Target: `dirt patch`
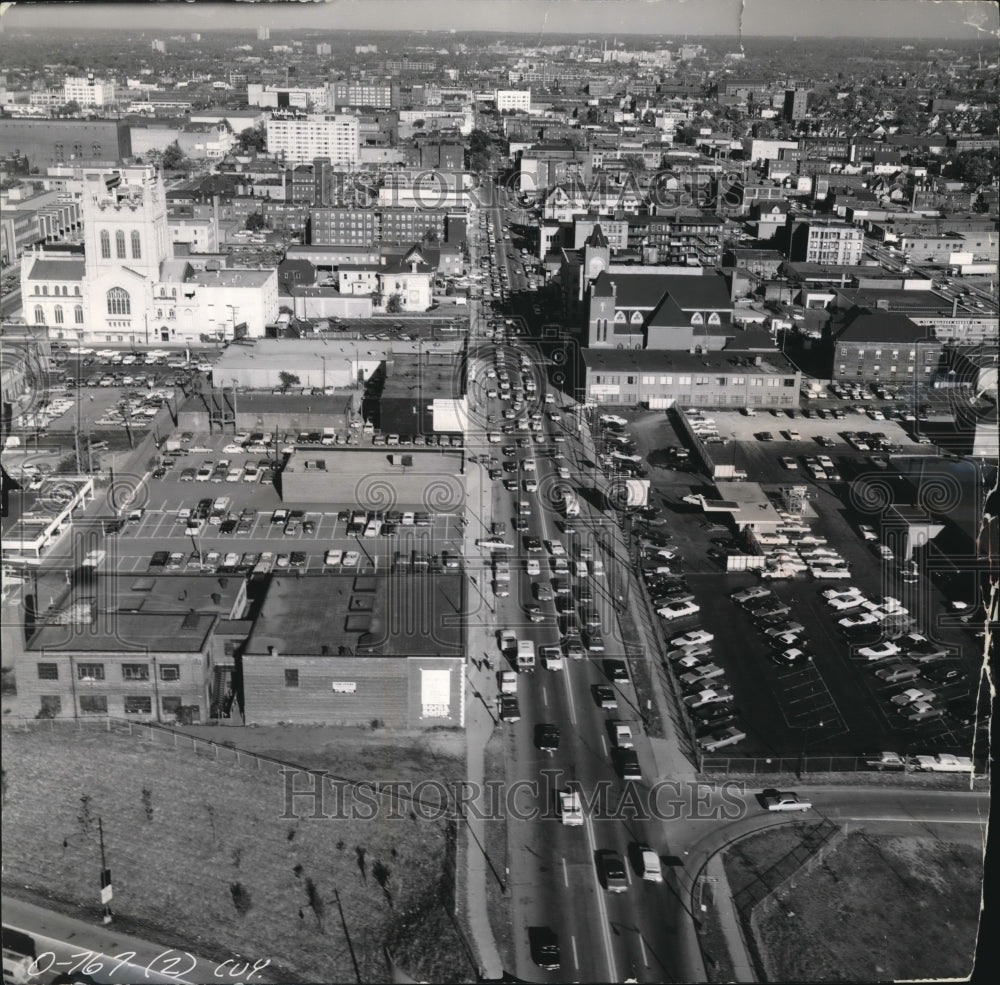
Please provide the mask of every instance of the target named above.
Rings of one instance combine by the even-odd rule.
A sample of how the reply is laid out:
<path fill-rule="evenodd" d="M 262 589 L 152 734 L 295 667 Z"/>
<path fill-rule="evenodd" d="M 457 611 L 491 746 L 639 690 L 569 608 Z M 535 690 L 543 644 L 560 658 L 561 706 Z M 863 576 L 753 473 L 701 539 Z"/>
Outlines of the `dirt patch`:
<path fill-rule="evenodd" d="M 769 980 L 806 982 L 962 978 L 971 973 L 978 929 L 983 867 L 982 851 L 974 846 L 922 837 L 881 836 L 860 832 L 851 834 L 810 871 L 804 869 L 756 909 L 756 946 Z M 802 835 L 783 827 L 742 841 L 726 855 L 726 869 L 746 927 L 753 884 L 767 871 L 779 874 L 784 859 L 795 855 L 794 841 Z"/>
<path fill-rule="evenodd" d="M 466 981 L 474 974 L 450 912 L 454 875 L 446 820 L 423 820 L 400 810 L 396 819 L 340 816 L 333 799 L 323 804 L 329 816 L 316 818 L 301 802 L 299 819 L 284 817 L 283 780 L 278 771 L 229 766 L 190 752 L 126 735 L 69 730 L 31 733 L 4 731 L 3 756 L 6 784 L 3 850 L 4 877 L 28 898 L 72 908 L 92 905 L 98 817 L 102 818 L 109 862 L 115 874 L 115 910 L 152 940 L 195 942 L 206 956 L 252 955 L 271 959 L 278 980 L 354 981 L 354 970 L 338 914 L 339 897 L 366 980 L 388 980 L 382 944 L 389 943 L 395 959 L 419 980 Z M 352 759 L 349 744 L 333 759 L 339 775 L 362 776 L 369 763 Z M 425 762 L 423 777 L 434 776 L 434 765 Z M 418 750 L 408 752 L 415 765 Z"/>

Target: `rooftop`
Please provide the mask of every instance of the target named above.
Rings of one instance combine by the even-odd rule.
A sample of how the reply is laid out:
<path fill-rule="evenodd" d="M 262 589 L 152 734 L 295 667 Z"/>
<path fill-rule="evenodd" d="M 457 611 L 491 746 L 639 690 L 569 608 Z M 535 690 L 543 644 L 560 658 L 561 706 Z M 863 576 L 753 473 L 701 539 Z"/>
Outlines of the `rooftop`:
<path fill-rule="evenodd" d="M 245 648 L 245 657 L 268 654 L 270 646 L 282 655 L 328 655 L 334 660 L 343 647 L 352 654 L 407 657 L 413 655 L 459 656 L 462 652 L 462 618 L 463 580 L 461 575 L 381 573 L 374 575 L 337 575 L 318 577 L 273 577 L 259 615 Z"/>
<path fill-rule="evenodd" d="M 791 376 L 797 372 L 793 365 L 776 350 L 765 354 L 749 350 L 723 350 L 705 352 L 701 354 L 675 350 L 635 349 L 584 349 L 582 353 L 585 364 L 592 372 L 637 372 L 695 371 L 706 368 L 716 371 L 733 372 L 738 369 L 742 376 L 755 374 Z"/>

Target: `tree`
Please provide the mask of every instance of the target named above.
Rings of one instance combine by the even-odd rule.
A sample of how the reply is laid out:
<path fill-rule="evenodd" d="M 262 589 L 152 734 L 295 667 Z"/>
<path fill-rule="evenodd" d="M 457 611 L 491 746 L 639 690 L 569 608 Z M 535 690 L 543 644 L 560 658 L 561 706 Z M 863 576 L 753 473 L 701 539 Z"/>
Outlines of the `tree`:
<path fill-rule="evenodd" d="M 386 306 L 387 313 L 394 314 L 400 314 L 403 310 L 403 302 L 402 295 L 398 293 L 392 293 L 389 297 Z"/>
<path fill-rule="evenodd" d="M 62 116 L 74 116 L 80 113 L 82 108 L 78 101 L 71 99 L 61 106 L 57 112 L 57 115 Z"/>
<path fill-rule="evenodd" d="M 261 213 L 252 213 L 246 218 L 245 228 L 250 231 L 255 232 L 265 228 L 265 221 Z"/>
<path fill-rule="evenodd" d="M 177 139 L 165 148 L 162 155 L 162 166 L 164 170 L 185 170 L 189 166 L 189 162 L 180 148 Z"/>
<path fill-rule="evenodd" d="M 263 124 L 260 124 L 255 127 L 246 128 L 237 135 L 237 148 L 240 153 L 245 155 L 252 152 L 257 153 L 263 153 L 266 149 L 266 131 Z"/>
<path fill-rule="evenodd" d="M 279 379 L 281 387 L 285 389 L 295 386 L 301 385 L 299 376 L 295 374 L 285 371 L 279 371 Z"/>
<path fill-rule="evenodd" d="M 645 161 L 641 156 L 633 154 L 627 154 L 622 156 L 620 160 L 625 166 L 628 171 L 633 173 L 645 171 Z"/>

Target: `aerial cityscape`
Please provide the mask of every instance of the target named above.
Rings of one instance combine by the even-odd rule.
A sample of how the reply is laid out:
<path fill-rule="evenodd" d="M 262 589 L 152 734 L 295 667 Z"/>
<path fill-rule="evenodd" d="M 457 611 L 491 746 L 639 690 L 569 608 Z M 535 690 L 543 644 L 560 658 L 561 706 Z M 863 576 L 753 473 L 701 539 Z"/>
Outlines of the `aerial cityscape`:
<path fill-rule="evenodd" d="M 329 3 L 14 4 L 0 16 L 0 450 L 3 983 L 187 983 L 762 982 L 991 981 L 985 953 L 995 902 L 987 872 L 994 644 L 1000 591 L 998 356 L 1000 352 L 1000 9 L 994 3 L 621 0 L 335 0 Z"/>

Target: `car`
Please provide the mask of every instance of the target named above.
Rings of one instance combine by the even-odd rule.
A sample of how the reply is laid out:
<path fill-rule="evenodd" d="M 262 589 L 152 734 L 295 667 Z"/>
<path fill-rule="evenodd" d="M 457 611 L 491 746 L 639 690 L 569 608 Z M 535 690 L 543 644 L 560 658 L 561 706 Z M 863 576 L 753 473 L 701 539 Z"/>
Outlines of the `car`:
<path fill-rule="evenodd" d="M 346 551 L 343 556 L 341 563 L 342 567 L 358 567 L 360 560 L 360 552 L 356 551 Z"/>
<path fill-rule="evenodd" d="M 542 550 L 542 545 L 540 540 L 533 536 L 528 536 L 523 539 L 524 549 L 529 553 L 540 553 Z"/>
<path fill-rule="evenodd" d="M 698 744 L 705 752 L 713 752 L 726 746 L 738 743 L 746 739 L 746 733 L 733 724 L 717 730 L 702 738 L 698 739 Z"/>
<path fill-rule="evenodd" d="M 324 559 L 324 565 L 332 567 L 340 565 L 343 557 L 343 550 L 331 549 L 325 552 Z"/>
<path fill-rule="evenodd" d="M 941 664 L 936 666 L 922 668 L 921 676 L 930 682 L 943 685 L 953 685 L 966 682 L 968 679 L 965 673 L 957 667 L 946 664 Z"/>
<path fill-rule="evenodd" d="M 700 646 L 714 640 L 714 634 L 704 629 L 692 630 L 670 639 L 669 646 L 676 648 L 684 648 Z"/>
<path fill-rule="evenodd" d="M 767 431 L 756 432 L 755 437 L 756 439 L 763 442 L 770 442 L 775 440 L 772 432 Z"/>
<path fill-rule="evenodd" d="M 726 725 L 735 723 L 739 714 L 739 709 L 733 704 L 726 702 L 716 702 L 688 709 L 689 715 L 696 724 L 699 734 L 707 734 Z"/>
<path fill-rule="evenodd" d="M 535 744 L 538 749 L 542 751 L 551 753 L 556 751 L 559 747 L 560 739 L 560 728 L 554 724 L 548 723 L 540 723 L 535 726 Z"/>
<path fill-rule="evenodd" d="M 508 694 L 503 694 L 498 699 L 498 711 L 500 720 L 504 722 L 515 723 L 520 720 L 520 715 L 519 704 L 516 695 Z"/>
<path fill-rule="evenodd" d="M 277 509 L 273 511 L 270 520 L 271 524 L 280 524 L 284 526 L 288 521 L 289 517 L 289 511 L 286 509 Z"/>
<path fill-rule="evenodd" d="M 618 659 L 605 659 L 603 662 L 603 668 L 606 676 L 615 683 L 628 682 L 629 678 L 627 665 L 626 661 Z"/>
<path fill-rule="evenodd" d="M 697 665 L 691 670 L 679 676 L 679 681 L 686 691 L 696 691 L 701 689 L 714 679 L 724 675 L 724 669 L 713 663 Z"/>
<path fill-rule="evenodd" d="M 866 754 L 861 757 L 865 766 L 871 769 L 882 771 L 904 771 L 907 767 L 907 763 L 905 759 L 897 753 L 889 751 L 885 751 L 875 754 Z"/>
<path fill-rule="evenodd" d="M 532 960 L 539 967 L 545 970 L 559 970 L 561 957 L 558 935 L 548 927 L 531 927 L 529 931 L 529 941 Z"/>
<path fill-rule="evenodd" d="M 304 567 L 307 562 L 307 556 L 305 552 L 297 551 L 290 552 L 289 564 L 293 567 Z"/>
<path fill-rule="evenodd" d="M 869 646 L 860 647 L 857 651 L 858 655 L 870 661 L 883 659 L 894 656 L 900 653 L 901 649 L 897 644 L 890 640 L 885 640 Z"/>
<path fill-rule="evenodd" d="M 545 540 L 545 546 L 551 555 L 555 557 L 566 557 L 566 551 L 564 546 L 560 541 Z"/>
<path fill-rule="evenodd" d="M 877 625 L 880 621 L 878 617 L 871 612 L 861 612 L 854 615 L 843 618 L 838 621 L 838 625 L 845 628 L 852 628 L 870 625 Z"/>
<path fill-rule="evenodd" d="M 916 723 L 945 717 L 946 709 L 927 702 L 919 701 L 897 708 L 897 712 L 911 722 Z"/>
<path fill-rule="evenodd" d="M 767 810 L 771 812 L 802 812 L 810 810 L 812 806 L 811 802 L 803 799 L 797 794 L 793 792 L 782 792 L 772 788 L 763 790 L 760 796 L 761 801 Z"/>
<path fill-rule="evenodd" d="M 798 464 L 794 458 L 790 456 L 783 456 L 780 460 L 781 463 L 786 470 L 798 470 Z"/>
<path fill-rule="evenodd" d="M 607 710 L 617 710 L 617 694 L 611 686 L 597 684 L 592 686 L 592 693 L 595 701 L 600 708 Z"/>
<path fill-rule="evenodd" d="M 916 679 L 922 675 L 921 668 L 907 661 L 897 661 L 875 671 L 875 676 L 884 682 L 895 683 Z"/>
<path fill-rule="evenodd" d="M 524 606 L 524 610 L 530 621 L 536 623 L 544 621 L 545 617 L 540 606 L 534 603 L 529 603 Z"/>
<path fill-rule="evenodd" d="M 755 600 L 762 600 L 771 597 L 773 593 L 769 589 L 757 586 L 737 591 L 730 595 L 731 599 L 739 604 L 744 605 Z"/>
<path fill-rule="evenodd" d="M 696 614 L 700 611 L 700 607 L 692 601 L 680 601 L 676 602 L 672 602 L 656 610 L 658 615 L 665 620 L 670 621 Z"/>
<path fill-rule="evenodd" d="M 627 891 L 629 885 L 623 860 L 618 852 L 613 850 L 602 850 L 595 853 L 598 872 L 601 883 L 608 892 L 619 893 Z"/>
<path fill-rule="evenodd" d="M 771 658 L 775 663 L 785 666 L 802 663 L 813 659 L 812 654 L 800 647 L 793 647 L 788 649 L 778 650 L 771 654 Z"/>
<path fill-rule="evenodd" d="M 925 688 L 915 687 L 911 687 L 890 697 L 890 702 L 900 707 L 922 702 L 932 703 L 936 696 L 934 692 Z"/>
<path fill-rule="evenodd" d="M 730 687 L 720 686 L 706 688 L 684 697 L 683 702 L 690 710 L 711 704 L 733 701 L 733 695 Z"/>
<path fill-rule="evenodd" d="M 703 646 L 704 647 L 686 648 L 668 651 L 667 657 L 676 667 L 686 669 L 696 668 L 704 663 L 704 658 L 711 658 L 711 647 Z"/>
<path fill-rule="evenodd" d="M 829 607 L 837 612 L 843 612 L 863 606 L 868 601 L 865 596 L 859 593 L 851 593 L 853 594 L 836 596 L 827 599 L 827 603 Z M 847 625 L 842 620 L 841 625 Z"/>

